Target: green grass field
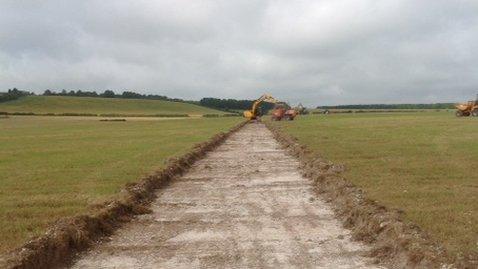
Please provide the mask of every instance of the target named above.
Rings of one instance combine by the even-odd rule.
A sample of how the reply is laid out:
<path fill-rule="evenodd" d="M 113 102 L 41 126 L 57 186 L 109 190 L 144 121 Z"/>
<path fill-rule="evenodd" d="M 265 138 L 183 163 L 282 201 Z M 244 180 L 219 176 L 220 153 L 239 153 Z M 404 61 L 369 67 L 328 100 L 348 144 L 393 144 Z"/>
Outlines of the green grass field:
<path fill-rule="evenodd" d="M 196 105 L 185 103 L 156 100 L 126 99 L 114 98 L 71 97 L 55 96 L 28 96 L 16 100 L 3 103 L 0 103 L 0 111 L 7 112 L 59 113 L 80 113 L 103 114 L 133 114 L 144 115 L 167 114 L 187 114 L 192 115 L 215 114 L 224 114 L 224 112 Z"/>
<path fill-rule="evenodd" d="M 40 234 L 51 222 L 60 217 L 86 212 L 89 204 L 103 201 L 112 197 L 125 183 L 137 180 L 141 177 L 163 167 L 169 157 L 181 155 L 188 151 L 194 144 L 206 140 L 221 131 L 225 131 L 241 121 L 241 117 L 212 119 L 194 118 L 140 121 L 112 122 L 101 122 L 97 119 L 76 117 L 50 117 L 19 116 L 0 119 L 0 253 L 19 245 L 30 236 Z"/>
<path fill-rule="evenodd" d="M 345 113 L 397 113 L 415 113 L 436 112 L 441 112 L 439 113 L 455 111 L 452 109 L 401 109 L 397 109 L 393 108 L 395 109 L 328 109 L 328 111 L 332 114 L 336 113 L 340 114 Z M 309 112 L 313 114 L 322 114 L 326 110 L 324 109 L 310 109 Z"/>
<path fill-rule="evenodd" d="M 347 169 L 345 173 L 346 178 L 366 191 L 369 197 L 388 207 L 403 209 L 408 219 L 419 225 L 435 239 L 442 242 L 452 254 L 469 253 L 478 255 L 478 118 L 456 118 L 452 112 L 436 112 L 438 113 L 363 114 L 314 115 L 299 117 L 293 122 L 281 122 L 277 123 L 286 131 L 299 139 L 299 141 L 329 160 L 346 165 Z"/>

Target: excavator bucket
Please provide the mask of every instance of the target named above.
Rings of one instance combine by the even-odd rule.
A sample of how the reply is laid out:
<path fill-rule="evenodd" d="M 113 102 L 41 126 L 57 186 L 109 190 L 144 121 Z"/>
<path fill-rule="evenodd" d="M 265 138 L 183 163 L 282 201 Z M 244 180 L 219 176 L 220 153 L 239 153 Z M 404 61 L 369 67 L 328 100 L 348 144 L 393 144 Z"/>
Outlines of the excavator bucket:
<path fill-rule="evenodd" d="M 251 110 L 247 110 L 243 112 L 243 116 L 248 119 L 250 120 L 254 118 L 256 116 L 254 116 L 252 111 Z"/>

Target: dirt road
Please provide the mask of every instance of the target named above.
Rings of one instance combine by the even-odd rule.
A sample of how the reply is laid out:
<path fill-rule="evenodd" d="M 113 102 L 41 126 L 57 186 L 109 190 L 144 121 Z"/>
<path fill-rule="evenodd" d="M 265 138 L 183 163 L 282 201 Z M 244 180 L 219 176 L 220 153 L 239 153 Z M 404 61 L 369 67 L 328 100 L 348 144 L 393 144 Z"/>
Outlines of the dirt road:
<path fill-rule="evenodd" d="M 329 205 L 316 198 L 310 181 L 302 177 L 298 170 L 298 161 L 286 153 L 273 138 L 269 130 L 261 124 L 248 124 L 232 136 L 222 145 L 194 165 L 190 171 L 159 192 L 157 200 L 152 205 L 153 213 L 140 216 L 115 233 L 108 242 L 103 243 L 76 261 L 72 268 L 350 268 L 379 268 L 362 255 L 368 250 L 366 246 L 350 240 L 349 231 L 343 228 L 332 212 Z"/>

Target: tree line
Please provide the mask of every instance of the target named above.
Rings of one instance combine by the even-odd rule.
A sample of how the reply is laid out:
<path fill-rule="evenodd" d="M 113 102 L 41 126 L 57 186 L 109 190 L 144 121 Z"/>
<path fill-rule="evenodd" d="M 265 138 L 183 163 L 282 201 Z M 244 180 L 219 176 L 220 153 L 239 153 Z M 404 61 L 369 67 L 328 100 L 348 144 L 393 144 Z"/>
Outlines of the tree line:
<path fill-rule="evenodd" d="M 225 99 L 213 98 L 209 97 L 207 98 L 202 98 L 199 102 L 200 105 L 203 106 L 220 110 L 227 111 L 242 110 L 246 110 L 251 108 L 255 100 L 243 100 L 229 99 Z M 273 108 L 275 104 L 267 103 L 262 103 L 260 107 L 263 113 L 264 113 Z"/>
<path fill-rule="evenodd" d="M 203 98 L 199 101 L 184 100 L 179 98 L 170 98 L 164 95 L 148 94 L 142 94 L 132 91 L 123 91 L 120 95 L 111 90 L 106 90 L 100 93 L 93 91 L 69 90 L 71 91 L 63 90 L 59 92 L 49 89 L 44 91 L 41 95 L 46 96 L 62 96 L 85 97 L 113 98 L 136 99 L 163 100 L 168 101 L 189 103 L 220 110 L 227 111 L 247 110 L 251 108 L 255 100 L 242 100 L 230 99 L 210 98 L 212 97 Z M 317 109 L 454 109 L 454 103 L 437 103 L 435 104 L 379 104 L 357 105 L 318 106 Z M 24 96 L 35 95 L 34 93 L 13 88 L 4 93 L 0 93 L 0 102 L 4 102 L 14 100 Z M 260 107 L 264 113 L 273 108 L 274 105 L 269 103 L 262 103 Z"/>
<path fill-rule="evenodd" d="M 14 89 L 9 89 L 8 91 L 4 93 L 0 93 L 0 102 L 5 102 L 15 100 L 21 97 L 29 95 L 33 95 L 34 94 L 26 91 L 23 91 L 19 90 L 16 88 L 12 88 Z"/>
<path fill-rule="evenodd" d="M 318 106 L 317 109 L 454 109 L 454 103 L 436 103 L 434 104 L 380 104 L 358 105 L 347 105 L 327 106 Z"/>
<path fill-rule="evenodd" d="M 39 95 L 46 96 L 58 96 L 81 97 L 115 98 L 132 99 L 138 99 L 161 100 L 168 101 L 189 103 L 224 111 L 245 110 L 251 108 L 254 100 L 218 99 L 220 98 L 203 98 L 199 101 L 184 100 L 179 98 L 170 98 L 164 95 L 148 94 L 142 94 L 132 91 L 123 91 L 122 93 L 118 94 L 111 90 L 106 90 L 99 93 L 97 91 L 67 90 L 57 91 L 48 89 Z M 34 95 L 36 94 L 24 91 L 20 91 L 15 88 L 5 93 L 0 93 L 0 102 L 13 100 L 28 95 Z M 259 107 L 264 113 L 273 108 L 273 104 L 264 103 Z"/>
<path fill-rule="evenodd" d="M 58 92 L 51 90 L 45 90 L 42 96 L 61 96 L 84 97 L 88 97 L 111 98 L 137 99 L 163 100 L 168 101 L 179 102 L 194 103 L 198 103 L 195 101 L 190 101 L 177 98 L 170 98 L 166 96 L 162 95 L 146 94 L 142 94 L 131 91 L 124 91 L 120 94 L 116 94 L 113 90 L 106 90 L 102 93 L 98 93 L 95 91 L 83 91 L 79 90 L 75 91 L 71 90 L 70 91 L 64 90 Z"/>

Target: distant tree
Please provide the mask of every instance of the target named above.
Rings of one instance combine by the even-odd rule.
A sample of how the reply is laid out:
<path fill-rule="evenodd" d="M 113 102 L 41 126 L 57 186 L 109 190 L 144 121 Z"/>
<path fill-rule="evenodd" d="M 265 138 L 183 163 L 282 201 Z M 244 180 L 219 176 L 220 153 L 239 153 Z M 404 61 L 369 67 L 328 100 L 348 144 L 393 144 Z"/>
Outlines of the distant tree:
<path fill-rule="evenodd" d="M 94 91 L 84 91 L 78 90 L 75 95 L 75 96 L 82 97 L 98 97 L 99 95 Z"/>
<path fill-rule="evenodd" d="M 29 95 L 32 95 L 32 93 L 25 91 L 18 90 L 17 88 L 12 88 L 14 89 L 10 89 L 5 93 L 0 93 L 0 102 L 4 102 L 18 99 L 18 98 Z"/>
<path fill-rule="evenodd" d="M 143 95 L 141 95 L 141 94 L 130 91 L 124 91 L 121 96 L 122 98 L 139 99 L 143 99 Z"/>
<path fill-rule="evenodd" d="M 115 93 L 113 91 L 109 90 L 105 90 L 102 94 L 99 95 L 102 97 L 108 98 L 112 98 L 116 97 Z"/>

